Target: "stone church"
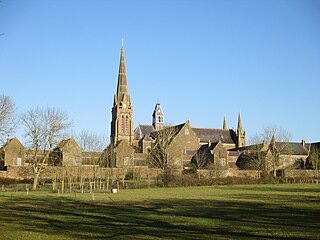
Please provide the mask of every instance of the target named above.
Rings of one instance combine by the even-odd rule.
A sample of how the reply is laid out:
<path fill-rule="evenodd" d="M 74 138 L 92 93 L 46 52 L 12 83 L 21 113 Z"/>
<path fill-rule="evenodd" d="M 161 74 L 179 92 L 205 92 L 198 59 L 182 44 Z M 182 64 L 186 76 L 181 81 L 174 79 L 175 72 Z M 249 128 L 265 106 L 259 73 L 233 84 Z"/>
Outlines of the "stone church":
<path fill-rule="evenodd" d="M 234 151 L 229 153 L 227 150 L 245 146 L 246 144 L 246 134 L 243 128 L 240 113 L 238 117 L 238 127 L 236 131 L 232 129 L 227 128 L 226 118 L 224 116 L 223 128 L 200 128 L 192 127 L 189 119 L 184 123 L 174 126 L 165 126 L 164 121 L 164 111 L 159 103 L 156 104 L 152 115 L 152 124 L 139 124 L 134 130 L 133 109 L 128 88 L 125 64 L 124 46 L 121 50 L 117 87 L 113 102 L 111 127 L 110 144 L 104 151 L 102 157 L 107 167 L 118 167 L 149 166 L 148 161 L 150 154 L 154 154 L 157 144 L 159 145 L 160 140 L 167 139 L 168 162 L 176 165 L 180 167 L 188 167 L 197 153 L 205 151 L 209 161 L 213 163 L 219 161 L 220 164 L 231 167 L 235 167 L 235 163 L 238 156 Z"/>

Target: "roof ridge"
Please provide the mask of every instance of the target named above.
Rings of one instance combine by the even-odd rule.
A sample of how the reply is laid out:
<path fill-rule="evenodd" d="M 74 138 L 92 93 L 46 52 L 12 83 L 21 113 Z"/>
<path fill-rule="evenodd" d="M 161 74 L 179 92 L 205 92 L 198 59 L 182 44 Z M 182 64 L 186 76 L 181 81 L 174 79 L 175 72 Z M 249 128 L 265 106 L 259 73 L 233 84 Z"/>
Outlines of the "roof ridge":
<path fill-rule="evenodd" d="M 193 129 L 199 129 L 212 130 L 219 130 L 228 131 L 233 129 L 229 129 L 217 128 L 205 128 L 191 127 Z"/>

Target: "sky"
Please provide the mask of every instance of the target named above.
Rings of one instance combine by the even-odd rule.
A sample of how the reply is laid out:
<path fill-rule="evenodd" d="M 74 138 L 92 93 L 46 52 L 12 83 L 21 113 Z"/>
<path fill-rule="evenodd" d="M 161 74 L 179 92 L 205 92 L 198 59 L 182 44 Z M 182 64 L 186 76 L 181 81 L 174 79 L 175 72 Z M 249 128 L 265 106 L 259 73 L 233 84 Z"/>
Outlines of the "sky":
<path fill-rule="evenodd" d="M 124 42 L 128 86 L 133 106 L 134 124 L 151 124 L 151 116 L 155 105 L 158 101 L 162 106 L 167 124 L 180 124 L 190 119 L 191 127 L 222 128 L 223 119 L 226 115 L 228 128 L 237 128 L 237 115 L 241 112 L 243 126 L 249 138 L 267 126 L 276 125 L 290 132 L 294 141 L 301 141 L 302 136 L 308 142 L 320 141 L 320 0 L 235 0 L 219 1 L 209 0 L 133 1 L 71 0 L 1 0 L 0 7 L 0 93 L 11 97 L 18 109 L 18 115 L 36 107 L 55 107 L 67 113 L 73 122 L 73 132 L 90 131 L 109 137 L 113 98 L 116 88 L 122 37 Z M 24 139 L 21 127 L 16 134 L 18 138 Z"/>

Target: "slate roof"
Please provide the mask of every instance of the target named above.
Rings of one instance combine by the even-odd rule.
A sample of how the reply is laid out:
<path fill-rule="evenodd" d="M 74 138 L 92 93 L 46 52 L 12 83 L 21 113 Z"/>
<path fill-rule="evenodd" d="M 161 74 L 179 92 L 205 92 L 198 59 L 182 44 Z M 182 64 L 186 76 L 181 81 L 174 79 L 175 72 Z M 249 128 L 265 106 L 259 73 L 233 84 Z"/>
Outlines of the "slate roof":
<path fill-rule="evenodd" d="M 308 155 L 309 151 L 310 150 L 305 147 L 299 142 L 276 142 L 275 144 L 277 149 L 281 149 L 281 155 Z"/>
<path fill-rule="evenodd" d="M 200 142 L 209 142 L 216 142 L 221 141 L 222 143 L 231 144 L 235 144 L 236 142 L 236 133 L 231 129 L 222 129 L 204 128 L 192 128 L 192 129 L 200 139 Z"/>
<path fill-rule="evenodd" d="M 173 135 L 169 137 L 173 137 L 176 136 L 185 125 L 187 123 L 183 123 L 178 125 L 167 127 L 166 127 L 163 129 L 156 131 L 151 132 L 150 136 L 152 137 L 156 137 L 158 135 L 163 135 L 161 134 L 166 135 L 164 134 L 168 133 L 168 135 Z"/>
<path fill-rule="evenodd" d="M 310 150 L 320 151 L 320 142 L 317 142 L 309 144 L 310 146 Z"/>
<path fill-rule="evenodd" d="M 144 141 L 152 141 L 154 140 L 150 137 L 150 133 L 146 133 L 139 141 L 139 142 Z"/>
<path fill-rule="evenodd" d="M 143 125 L 139 124 L 135 130 L 134 133 L 134 138 L 135 140 L 139 140 L 143 138 L 144 136 L 149 134 L 154 131 L 156 130 L 154 129 L 153 125 Z"/>
<path fill-rule="evenodd" d="M 309 147 L 311 145 L 306 143 L 304 147 L 301 142 L 276 142 L 275 144 L 277 149 L 279 150 L 281 155 L 308 155 L 309 153 Z M 240 148 L 230 149 L 229 152 L 235 151 L 242 152 L 246 150 L 251 150 L 256 151 L 262 149 L 263 145 L 263 143 L 259 144 L 246 146 Z"/>

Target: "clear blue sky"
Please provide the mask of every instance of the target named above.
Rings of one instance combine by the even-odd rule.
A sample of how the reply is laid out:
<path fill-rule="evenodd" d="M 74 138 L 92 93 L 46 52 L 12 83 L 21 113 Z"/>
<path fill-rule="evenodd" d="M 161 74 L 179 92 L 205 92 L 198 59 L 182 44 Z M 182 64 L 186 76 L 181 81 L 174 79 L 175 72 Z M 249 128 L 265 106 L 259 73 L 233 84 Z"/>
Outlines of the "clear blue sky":
<path fill-rule="evenodd" d="M 74 131 L 79 132 L 84 129 L 109 136 L 113 95 L 116 89 L 121 43 L 124 37 L 127 77 L 133 106 L 135 126 L 139 123 L 150 124 L 152 111 L 158 98 L 164 110 L 166 123 L 175 124 L 184 122 L 189 118 L 193 127 L 222 128 L 223 115 L 227 115 L 228 127 L 236 127 L 238 111 L 242 114 L 243 124 L 249 137 L 269 125 L 278 125 L 292 133 L 294 141 L 300 141 L 302 136 L 309 142 L 320 141 L 320 1 L 300 0 L 206 1 L 163 1 L 41 0 L 1 0 L 0 5 L 0 33 L 4 33 L 0 38 L 0 93 L 10 96 L 16 104 L 20 113 L 37 106 L 56 107 L 68 113 L 74 124 Z M 21 129 L 16 136 L 23 138 Z"/>

